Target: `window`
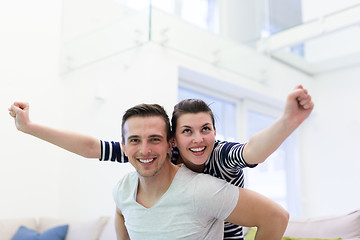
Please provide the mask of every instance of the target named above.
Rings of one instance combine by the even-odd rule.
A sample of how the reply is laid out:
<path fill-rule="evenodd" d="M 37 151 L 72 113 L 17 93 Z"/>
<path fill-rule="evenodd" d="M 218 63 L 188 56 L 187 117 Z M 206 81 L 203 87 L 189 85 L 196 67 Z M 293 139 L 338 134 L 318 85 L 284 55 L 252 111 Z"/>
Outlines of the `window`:
<path fill-rule="evenodd" d="M 296 145 L 296 139 L 295 132 L 287 138 L 273 154 L 269 156 L 265 162 L 260 164 L 255 168 L 246 170 L 246 187 L 256 191 L 270 198 L 280 204 L 290 212 L 292 216 L 300 216 L 301 211 L 300 206 L 300 188 L 298 180 Z M 280 109 L 252 102 L 249 100 L 245 100 L 247 140 L 257 132 L 271 125 L 281 113 Z"/>
<path fill-rule="evenodd" d="M 215 117 L 217 133 L 217 139 L 221 140 L 236 141 L 240 141 L 237 139 L 244 139 L 240 142 L 246 142 L 255 133 L 271 125 L 281 113 L 280 107 L 278 108 L 257 103 L 247 98 L 239 99 L 239 96 L 232 98 L 228 96 L 221 97 L 218 93 L 194 87 L 187 83 L 185 86 L 179 86 L 178 101 L 189 98 L 200 98 L 209 104 L 214 113 Z M 245 169 L 245 187 L 258 192 L 270 198 L 278 203 L 288 210 L 292 216 L 300 216 L 300 196 L 299 192 L 300 188 L 297 177 L 296 138 L 293 134 L 263 163 L 252 169 Z M 242 133 L 236 130 L 241 129 Z"/>
<path fill-rule="evenodd" d="M 218 0 L 150 0 L 135 0 L 137 1 L 129 0 L 116 0 L 117 2 L 136 10 L 142 10 L 147 8 L 150 4 L 154 7 L 168 13 L 177 15 L 184 20 L 192 24 L 210 31 L 215 33 L 219 33 L 219 23 L 218 4 Z"/>
<path fill-rule="evenodd" d="M 287 194 L 286 183 L 286 174 L 285 161 L 284 147 L 281 147 L 271 155 L 264 163 L 260 164 L 255 168 L 247 171 L 246 180 L 247 186 L 248 188 L 263 194 L 268 197 L 272 199 L 281 205 L 285 208 L 288 209 L 286 198 Z M 274 117 L 258 112 L 247 110 L 247 127 L 248 132 L 247 140 L 254 134 L 270 125 L 275 121 Z"/>
<path fill-rule="evenodd" d="M 219 33 L 219 22 L 218 9 L 217 0 L 181 0 L 181 18 L 195 25 L 208 30 L 215 33 Z"/>

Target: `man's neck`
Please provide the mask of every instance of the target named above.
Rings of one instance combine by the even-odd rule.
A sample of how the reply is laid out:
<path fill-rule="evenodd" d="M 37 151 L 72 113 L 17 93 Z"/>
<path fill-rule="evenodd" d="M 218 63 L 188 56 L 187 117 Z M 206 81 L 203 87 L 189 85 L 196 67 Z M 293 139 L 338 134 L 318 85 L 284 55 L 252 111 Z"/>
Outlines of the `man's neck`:
<path fill-rule="evenodd" d="M 147 208 L 149 208 L 156 204 L 157 201 L 163 196 L 170 186 L 179 168 L 179 167 L 170 162 L 165 164 L 164 164 L 162 170 L 161 168 L 161 173 L 151 177 L 145 177 L 139 176 L 139 180 L 136 200 L 137 202 Z"/>

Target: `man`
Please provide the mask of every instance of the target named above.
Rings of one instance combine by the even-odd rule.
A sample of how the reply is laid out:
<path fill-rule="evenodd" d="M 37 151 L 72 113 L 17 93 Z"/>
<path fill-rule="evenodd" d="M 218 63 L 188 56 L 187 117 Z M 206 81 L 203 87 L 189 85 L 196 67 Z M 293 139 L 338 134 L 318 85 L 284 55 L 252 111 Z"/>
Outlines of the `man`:
<path fill-rule="evenodd" d="M 116 227 L 118 239 L 223 239 L 223 220 L 242 226 L 254 226 L 258 228 L 256 239 L 273 240 L 281 238 L 286 228 L 288 220 L 288 213 L 281 207 L 272 201 L 252 191 L 240 188 L 208 175 L 194 173 L 183 165 L 179 166 L 174 165 L 170 162 L 169 155 L 171 148 L 170 140 L 171 136 L 169 119 L 164 109 L 158 105 L 141 104 L 127 110 L 123 117 L 122 128 L 122 142 L 124 151 L 130 162 L 137 171 L 124 176 L 114 189 L 114 198 L 117 206 Z"/>

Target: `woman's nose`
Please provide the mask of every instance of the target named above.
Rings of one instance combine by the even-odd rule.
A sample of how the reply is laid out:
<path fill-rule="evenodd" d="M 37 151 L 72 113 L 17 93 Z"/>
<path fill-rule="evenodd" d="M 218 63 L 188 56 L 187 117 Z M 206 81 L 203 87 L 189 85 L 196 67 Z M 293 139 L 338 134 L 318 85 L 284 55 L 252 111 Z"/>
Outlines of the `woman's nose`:
<path fill-rule="evenodd" d="M 203 141 L 203 138 L 201 134 L 199 133 L 195 133 L 193 136 L 193 141 L 194 143 L 198 143 Z"/>

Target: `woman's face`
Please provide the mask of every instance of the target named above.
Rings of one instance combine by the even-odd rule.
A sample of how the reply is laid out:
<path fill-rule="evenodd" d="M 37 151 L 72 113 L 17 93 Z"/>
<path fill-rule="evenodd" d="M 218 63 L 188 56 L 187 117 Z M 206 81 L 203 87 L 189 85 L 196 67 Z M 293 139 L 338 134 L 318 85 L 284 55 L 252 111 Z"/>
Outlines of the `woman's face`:
<path fill-rule="evenodd" d="M 213 149 L 215 140 L 216 132 L 213 125 L 211 118 L 209 114 L 205 112 L 198 113 L 190 113 L 184 114 L 179 117 L 177 121 L 177 128 L 175 134 L 175 144 L 178 148 L 183 161 L 189 167 L 194 166 L 203 166 L 206 161 L 209 157 Z"/>

